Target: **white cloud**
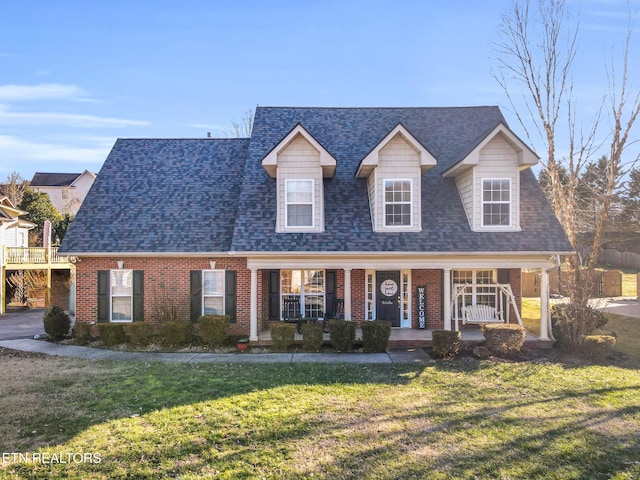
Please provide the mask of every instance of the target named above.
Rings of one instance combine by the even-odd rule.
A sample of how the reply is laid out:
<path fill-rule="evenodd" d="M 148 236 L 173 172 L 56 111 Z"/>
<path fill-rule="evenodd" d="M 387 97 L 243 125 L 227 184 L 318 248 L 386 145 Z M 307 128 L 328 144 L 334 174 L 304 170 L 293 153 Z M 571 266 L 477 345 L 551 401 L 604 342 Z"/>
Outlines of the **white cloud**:
<path fill-rule="evenodd" d="M 27 101 L 47 99 L 88 100 L 88 95 L 84 90 L 74 85 L 67 85 L 52 83 L 46 83 L 37 85 L 18 85 L 14 84 L 0 85 L 0 101 Z"/>
<path fill-rule="evenodd" d="M 41 161 L 64 162 L 70 162 L 82 164 L 95 163 L 104 161 L 112 145 L 107 145 L 106 142 L 99 142 L 93 145 L 82 147 L 75 147 L 62 144 L 48 143 L 38 143 L 26 141 L 16 137 L 4 135 L 0 135 L 0 165 L 5 168 L 14 165 L 13 170 L 22 162 Z"/>
<path fill-rule="evenodd" d="M 0 105 L 0 125 L 25 125 L 32 126 L 48 124 L 62 125 L 70 127 L 80 128 L 111 127 L 148 126 L 150 122 L 141 120 L 133 120 L 109 117 L 101 117 L 92 115 L 63 113 L 57 112 L 17 112 L 9 110 L 6 106 Z"/>

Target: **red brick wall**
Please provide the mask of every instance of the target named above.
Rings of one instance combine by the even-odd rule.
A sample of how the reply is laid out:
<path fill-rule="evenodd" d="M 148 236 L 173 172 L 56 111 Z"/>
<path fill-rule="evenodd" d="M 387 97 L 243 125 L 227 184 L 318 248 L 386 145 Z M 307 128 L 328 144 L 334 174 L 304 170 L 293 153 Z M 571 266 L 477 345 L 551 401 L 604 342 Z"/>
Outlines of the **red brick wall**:
<path fill-rule="evenodd" d="M 156 324 L 156 306 L 163 302 L 176 306 L 180 317 L 189 320 L 190 293 L 190 271 L 210 269 L 210 260 L 216 261 L 216 269 L 235 270 L 237 274 L 237 322 L 231 325 L 230 334 L 248 334 L 250 318 L 250 291 L 251 273 L 246 267 L 246 258 L 210 258 L 130 258 L 124 257 L 124 269 L 144 270 L 144 305 L 145 321 Z M 76 321 L 80 323 L 91 323 L 97 321 L 97 270 L 117 269 L 117 258 L 100 258 L 82 257 L 76 264 Z M 263 276 L 258 274 L 258 292 L 262 291 Z M 262 312 L 263 296 L 258 295 L 258 312 Z"/>
<path fill-rule="evenodd" d="M 412 288 L 412 323 L 411 328 L 418 328 L 418 309 L 417 286 L 426 286 L 426 313 L 427 329 L 444 329 L 442 303 L 442 270 L 412 270 L 411 274 L 412 278 L 411 282 Z"/>
<path fill-rule="evenodd" d="M 509 282 L 516 301 L 517 307 L 519 312 L 523 311 L 522 310 L 522 278 L 521 269 L 511 269 L 509 272 Z M 510 323 L 517 323 L 517 317 L 514 310 L 512 305 L 510 309 L 509 317 Z"/>

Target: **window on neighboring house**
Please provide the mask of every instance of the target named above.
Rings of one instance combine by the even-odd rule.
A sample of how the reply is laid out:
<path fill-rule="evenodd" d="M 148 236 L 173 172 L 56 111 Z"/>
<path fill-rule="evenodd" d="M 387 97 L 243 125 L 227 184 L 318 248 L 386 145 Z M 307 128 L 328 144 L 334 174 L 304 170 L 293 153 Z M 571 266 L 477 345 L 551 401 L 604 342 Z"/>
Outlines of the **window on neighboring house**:
<path fill-rule="evenodd" d="M 69 189 L 65 188 L 63 188 L 61 198 L 64 199 L 68 199 L 69 197 Z"/>
<path fill-rule="evenodd" d="M 280 283 L 281 287 L 281 298 L 290 297 L 294 296 L 300 299 L 301 307 L 300 311 L 304 313 L 305 318 L 315 318 L 323 316 L 325 309 L 325 270 L 282 270 Z"/>
<path fill-rule="evenodd" d="M 411 180 L 384 180 L 384 196 L 385 226 L 412 226 L 411 206 L 412 194 L 412 184 Z"/>
<path fill-rule="evenodd" d="M 314 180 L 285 180 L 286 224 L 287 227 L 314 227 L 313 208 L 313 198 Z"/>
<path fill-rule="evenodd" d="M 484 179 L 482 184 L 483 188 L 482 195 L 482 218 L 483 226 L 510 226 L 511 222 L 511 183 L 510 179 Z"/>
<path fill-rule="evenodd" d="M 223 315 L 225 314 L 224 304 L 225 284 L 225 276 L 223 270 L 206 270 L 202 272 L 203 276 L 202 301 L 203 309 L 203 315 L 208 315 L 212 314 Z"/>
<path fill-rule="evenodd" d="M 129 322 L 133 321 L 133 270 L 111 270 L 111 322 Z"/>

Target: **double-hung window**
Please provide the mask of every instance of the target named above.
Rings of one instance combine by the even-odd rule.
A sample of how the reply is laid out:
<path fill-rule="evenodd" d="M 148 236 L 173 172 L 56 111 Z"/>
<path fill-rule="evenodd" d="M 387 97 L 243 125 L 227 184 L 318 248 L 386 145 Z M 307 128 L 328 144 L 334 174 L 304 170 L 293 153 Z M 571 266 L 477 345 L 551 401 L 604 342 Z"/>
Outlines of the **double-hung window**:
<path fill-rule="evenodd" d="M 286 227 L 314 227 L 313 202 L 314 180 L 297 180 L 289 179 L 285 181 L 286 222 Z"/>
<path fill-rule="evenodd" d="M 225 314 L 225 300 L 225 270 L 205 270 L 201 273 L 203 274 L 202 302 L 204 315 L 208 315 L 212 314 L 223 315 Z"/>
<path fill-rule="evenodd" d="M 482 222 L 483 226 L 511 226 L 511 183 L 510 179 L 483 179 L 482 184 Z"/>
<path fill-rule="evenodd" d="M 133 322 L 133 270 L 111 270 L 110 276 L 111 294 L 111 322 Z"/>
<path fill-rule="evenodd" d="M 386 227 L 392 227 L 401 226 L 403 227 L 412 225 L 412 214 L 411 210 L 412 196 L 412 184 L 411 180 L 384 180 L 384 221 Z"/>
<path fill-rule="evenodd" d="M 325 270 L 281 270 L 281 297 L 298 297 L 301 305 L 301 312 L 304 312 L 304 318 L 317 318 L 323 316 L 325 305 Z"/>

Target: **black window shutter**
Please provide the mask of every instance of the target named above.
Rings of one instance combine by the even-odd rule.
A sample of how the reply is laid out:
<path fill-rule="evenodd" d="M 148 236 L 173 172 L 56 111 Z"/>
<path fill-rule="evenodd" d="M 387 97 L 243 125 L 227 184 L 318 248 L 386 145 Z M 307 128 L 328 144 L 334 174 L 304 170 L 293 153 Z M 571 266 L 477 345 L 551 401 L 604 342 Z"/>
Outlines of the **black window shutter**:
<path fill-rule="evenodd" d="M 498 269 L 497 276 L 497 282 L 501 284 L 506 284 L 510 283 L 510 270 L 506 269 Z"/>
<path fill-rule="evenodd" d="M 133 273 L 133 321 L 144 321 L 144 271 L 139 270 L 135 270 Z"/>
<path fill-rule="evenodd" d="M 270 270 L 268 276 L 269 274 L 269 320 L 275 321 L 280 319 L 280 270 Z"/>
<path fill-rule="evenodd" d="M 335 305 L 335 301 L 337 296 L 336 289 L 336 270 L 326 270 L 325 300 L 326 310 L 325 315 L 331 315 L 334 313 Z"/>
<path fill-rule="evenodd" d="M 225 273 L 225 314 L 230 316 L 230 322 L 233 323 L 237 322 L 236 313 L 236 285 L 237 275 L 236 271 L 228 270 Z"/>
<path fill-rule="evenodd" d="M 110 306 L 109 297 L 110 273 L 107 269 L 98 271 L 97 300 L 97 319 L 98 323 L 110 322 Z"/>
<path fill-rule="evenodd" d="M 195 323 L 202 314 L 202 270 L 192 270 L 190 273 L 190 320 Z"/>

